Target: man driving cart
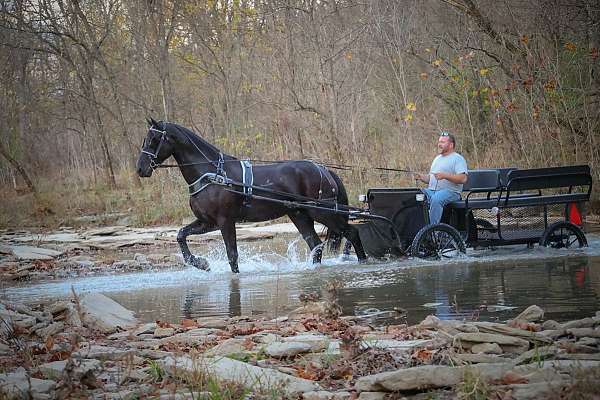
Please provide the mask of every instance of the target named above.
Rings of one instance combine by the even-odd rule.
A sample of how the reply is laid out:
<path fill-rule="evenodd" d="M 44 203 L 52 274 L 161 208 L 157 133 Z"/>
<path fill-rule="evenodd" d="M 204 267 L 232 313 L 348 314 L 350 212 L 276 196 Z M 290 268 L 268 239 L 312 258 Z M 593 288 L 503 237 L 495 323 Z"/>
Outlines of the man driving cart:
<path fill-rule="evenodd" d="M 446 131 L 442 131 L 439 137 L 437 146 L 438 154 L 434 159 L 428 174 L 417 174 L 416 178 L 428 184 L 428 188 L 422 190 L 429 200 L 429 220 L 430 224 L 435 224 L 440 222 L 443 214 L 444 207 L 451 202 L 460 200 L 460 194 L 468 177 L 468 171 L 467 164 L 463 156 L 455 151 L 456 141 L 455 136 Z"/>

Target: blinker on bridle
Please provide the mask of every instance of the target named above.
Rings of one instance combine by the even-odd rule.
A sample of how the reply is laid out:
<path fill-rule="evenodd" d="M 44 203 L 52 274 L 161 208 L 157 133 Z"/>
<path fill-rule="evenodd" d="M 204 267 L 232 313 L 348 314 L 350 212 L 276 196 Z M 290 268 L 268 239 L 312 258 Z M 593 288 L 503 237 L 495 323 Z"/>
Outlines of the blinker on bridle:
<path fill-rule="evenodd" d="M 152 126 L 148 130 L 162 133 L 160 138 L 159 143 L 156 149 L 153 153 L 147 150 L 146 149 L 146 139 L 144 142 L 141 152 L 149 156 L 150 158 L 150 166 L 153 170 L 160 165 L 155 161 L 157 158 L 160 151 L 162 145 L 165 140 L 168 140 L 168 137 L 166 135 L 166 130 L 161 130 L 157 129 Z"/>

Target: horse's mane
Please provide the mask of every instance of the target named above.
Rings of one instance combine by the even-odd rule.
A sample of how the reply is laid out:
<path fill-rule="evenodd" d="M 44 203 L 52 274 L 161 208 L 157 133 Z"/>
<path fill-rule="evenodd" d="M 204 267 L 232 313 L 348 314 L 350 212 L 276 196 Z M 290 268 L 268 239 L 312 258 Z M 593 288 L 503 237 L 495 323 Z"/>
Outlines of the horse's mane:
<path fill-rule="evenodd" d="M 174 123 L 166 122 L 162 122 L 163 126 L 163 129 L 167 130 L 169 126 L 173 127 L 175 130 L 179 131 L 197 146 L 200 147 L 206 147 L 217 155 L 222 154 L 224 158 L 234 159 L 235 157 L 229 155 L 224 153 L 218 148 L 212 144 L 205 140 L 197 134 L 191 130 L 187 128 Z"/>

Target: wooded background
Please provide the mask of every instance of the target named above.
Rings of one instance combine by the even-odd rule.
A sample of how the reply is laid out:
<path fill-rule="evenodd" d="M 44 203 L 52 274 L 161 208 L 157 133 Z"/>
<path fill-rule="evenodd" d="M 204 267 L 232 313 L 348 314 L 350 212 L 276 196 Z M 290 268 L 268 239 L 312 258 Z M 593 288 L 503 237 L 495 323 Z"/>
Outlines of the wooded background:
<path fill-rule="evenodd" d="M 307 158 L 365 168 L 339 173 L 353 192 L 370 185 L 406 182 L 406 178 L 369 173 L 370 166 L 427 170 L 434 154 L 439 130 L 454 131 L 470 168 L 512 166 L 523 168 L 584 163 L 591 164 L 598 183 L 600 152 L 600 0 L 322 0 L 225 0 L 221 1 L 153 0 L 0 0 L 0 155 L 0 180 L 7 194 L 31 191 L 38 199 L 48 192 L 98 187 L 131 193 L 145 185 L 174 186 L 186 197 L 177 171 L 161 171 L 158 183 L 141 182 L 133 170 L 146 129 L 145 116 L 171 121 L 189 127 L 227 153 L 240 157 L 278 160 Z"/>

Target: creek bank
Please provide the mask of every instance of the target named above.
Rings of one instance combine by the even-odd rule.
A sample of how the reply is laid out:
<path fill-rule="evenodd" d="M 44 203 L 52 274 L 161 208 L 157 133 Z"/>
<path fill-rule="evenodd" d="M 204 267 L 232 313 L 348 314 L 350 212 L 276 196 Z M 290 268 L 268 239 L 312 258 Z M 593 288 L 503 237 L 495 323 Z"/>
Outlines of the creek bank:
<path fill-rule="evenodd" d="M 375 329 L 356 316 L 340 316 L 336 298 L 330 296 L 326 303 L 308 303 L 284 317 L 272 320 L 245 317 L 185 319 L 177 324 L 164 322 L 140 323 L 131 312 L 101 293 L 88 295 L 33 308 L 20 304 L 0 303 L 0 395 L 8 398 L 59 399 L 67 396 L 100 399 L 132 399 L 141 397 L 172 398 L 210 398 L 226 394 L 232 397 L 307 399 L 367 399 L 436 397 L 451 398 L 470 392 L 481 394 L 481 398 L 523 399 L 546 398 L 567 398 L 571 394 L 599 393 L 600 386 L 600 312 L 587 318 L 561 323 L 543 319 L 543 309 L 531 306 L 514 319 L 505 323 L 443 320 L 431 315 L 415 326 L 391 325 Z"/>
<path fill-rule="evenodd" d="M 154 270 L 187 268 L 183 261 L 176 239 L 178 227 L 135 228 L 124 226 L 109 226 L 95 229 L 78 229 L 63 227 L 57 231 L 37 233 L 20 230 L 5 230 L 0 233 L 0 281 L 5 282 L 35 281 L 114 273 L 122 273 Z M 241 242 L 271 239 L 278 235 L 298 235 L 297 229 L 290 222 L 270 225 L 254 224 L 239 224 L 237 231 L 237 240 Z M 219 231 L 197 236 L 189 237 L 188 242 L 192 245 L 202 245 L 223 240 Z"/>

